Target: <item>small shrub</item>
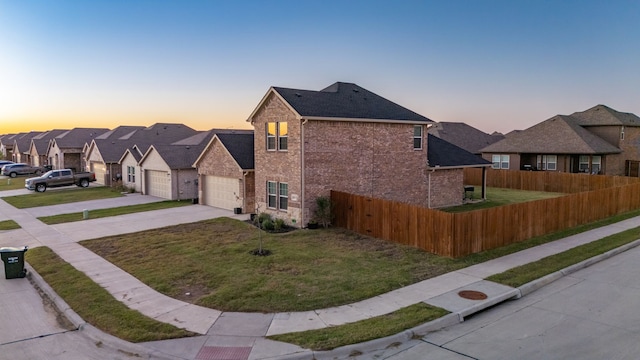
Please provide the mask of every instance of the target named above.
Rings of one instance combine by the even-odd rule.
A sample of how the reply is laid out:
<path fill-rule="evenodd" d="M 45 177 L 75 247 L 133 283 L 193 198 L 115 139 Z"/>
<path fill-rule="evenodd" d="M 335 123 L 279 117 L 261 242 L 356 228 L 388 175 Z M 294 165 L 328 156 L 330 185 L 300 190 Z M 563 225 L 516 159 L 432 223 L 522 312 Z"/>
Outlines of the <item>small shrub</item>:
<path fill-rule="evenodd" d="M 268 220 L 272 222 L 272 218 L 270 214 L 263 212 L 264 213 L 260 213 L 257 217 L 258 224 L 264 226 L 264 222 Z"/>
<path fill-rule="evenodd" d="M 283 219 L 279 218 L 278 218 L 274 220 L 274 230 L 277 231 L 281 231 L 284 227 L 284 223 L 285 223 Z"/>
<path fill-rule="evenodd" d="M 317 198 L 316 199 L 316 208 L 314 214 L 314 220 L 325 228 L 328 228 L 331 224 L 333 214 L 332 213 L 332 205 L 331 201 L 329 197 L 322 196 Z"/>
<path fill-rule="evenodd" d="M 262 229 L 269 231 L 273 231 L 275 227 L 274 223 L 271 219 L 267 219 L 262 222 Z"/>

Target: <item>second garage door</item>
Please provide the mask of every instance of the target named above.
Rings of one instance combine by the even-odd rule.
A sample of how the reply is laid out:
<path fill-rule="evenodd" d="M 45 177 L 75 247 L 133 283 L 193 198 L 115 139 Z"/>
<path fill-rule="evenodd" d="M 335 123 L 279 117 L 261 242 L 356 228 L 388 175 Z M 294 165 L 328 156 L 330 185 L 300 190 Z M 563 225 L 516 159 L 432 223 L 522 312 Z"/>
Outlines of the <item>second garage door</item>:
<path fill-rule="evenodd" d="M 212 176 L 205 176 L 205 187 L 204 191 L 205 203 L 207 205 L 231 210 L 237 207 L 243 207 L 240 189 L 240 181 L 235 178 Z"/>
<path fill-rule="evenodd" d="M 103 163 L 91 163 L 91 171 L 95 173 L 96 181 L 97 184 L 104 185 L 106 184 L 105 179 L 106 171 L 104 170 L 105 166 Z"/>
<path fill-rule="evenodd" d="M 171 199 L 170 182 L 170 176 L 168 176 L 166 171 L 161 171 L 145 170 L 146 182 L 146 187 L 147 191 L 146 194 L 149 195 L 167 199 Z"/>

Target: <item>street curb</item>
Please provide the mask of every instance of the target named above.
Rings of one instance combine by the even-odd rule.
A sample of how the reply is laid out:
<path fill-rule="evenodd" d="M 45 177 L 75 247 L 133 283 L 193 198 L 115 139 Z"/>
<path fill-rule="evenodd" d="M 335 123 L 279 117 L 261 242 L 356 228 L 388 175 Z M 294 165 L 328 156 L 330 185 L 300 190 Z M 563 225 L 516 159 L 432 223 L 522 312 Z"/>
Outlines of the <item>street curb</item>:
<path fill-rule="evenodd" d="M 27 276 L 34 286 L 46 296 L 54 305 L 61 314 L 65 316 L 82 335 L 92 340 L 97 347 L 108 347 L 113 349 L 118 352 L 137 358 L 143 359 L 166 360 L 184 360 L 183 358 L 175 357 L 144 347 L 144 346 L 129 342 L 108 334 L 96 328 L 82 319 L 44 280 L 26 261 L 24 266 L 27 270 Z"/>
<path fill-rule="evenodd" d="M 525 284 L 517 288 L 520 293 L 517 298 L 523 297 L 563 277 L 607 259 L 633 248 L 640 246 L 640 239 L 639 239 L 604 253 L 567 267 L 538 279 Z"/>
<path fill-rule="evenodd" d="M 403 343 L 426 335 L 430 332 L 436 331 L 456 324 L 464 322 L 464 318 L 481 311 L 487 308 L 511 299 L 519 299 L 563 277 L 624 252 L 640 245 L 640 239 L 611 250 L 550 274 L 495 297 L 491 301 L 476 305 L 442 317 L 394 335 L 357 344 L 348 345 L 327 351 L 318 351 L 299 353 L 276 357 L 285 360 L 324 360 L 355 357 L 368 353 L 398 346 Z"/>

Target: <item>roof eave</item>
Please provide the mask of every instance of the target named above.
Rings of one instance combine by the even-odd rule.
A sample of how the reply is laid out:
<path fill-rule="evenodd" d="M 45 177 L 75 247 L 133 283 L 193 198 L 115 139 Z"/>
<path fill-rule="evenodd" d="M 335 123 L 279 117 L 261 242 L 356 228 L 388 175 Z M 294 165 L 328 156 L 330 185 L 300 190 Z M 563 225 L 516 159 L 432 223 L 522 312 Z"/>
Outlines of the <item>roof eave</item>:
<path fill-rule="evenodd" d="M 490 163 L 488 164 L 481 164 L 467 165 L 447 166 L 427 166 L 428 171 L 429 170 L 448 170 L 452 169 L 473 168 L 486 167 L 490 167 L 493 165 Z"/>
<path fill-rule="evenodd" d="M 272 85 L 263 97 L 259 103 L 256 107 L 252 112 L 246 121 L 252 124 L 254 123 L 254 118 L 257 113 L 262 107 L 268 98 L 272 93 L 282 101 L 287 107 L 291 111 L 295 114 L 296 118 L 300 119 L 301 115 L 278 93 Z"/>
<path fill-rule="evenodd" d="M 431 126 L 435 123 L 432 121 L 404 120 L 392 119 L 381 119 L 359 118 L 344 118 L 330 117 L 308 116 L 302 116 L 300 120 L 323 121 L 350 122 L 363 122 L 386 123 L 406 124 L 417 125 L 424 125 Z"/>

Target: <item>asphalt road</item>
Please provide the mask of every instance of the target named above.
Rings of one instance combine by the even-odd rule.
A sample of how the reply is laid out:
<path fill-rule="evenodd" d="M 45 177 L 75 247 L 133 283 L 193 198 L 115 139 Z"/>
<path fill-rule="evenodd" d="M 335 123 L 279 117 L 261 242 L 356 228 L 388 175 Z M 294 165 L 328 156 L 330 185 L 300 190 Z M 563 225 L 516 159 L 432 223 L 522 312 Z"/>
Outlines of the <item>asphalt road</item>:
<path fill-rule="evenodd" d="M 515 359 L 523 360 L 562 359 L 599 360 L 603 359 L 636 360 L 640 357 L 640 249 L 638 247 L 565 277 L 523 298 L 504 303 L 468 318 L 463 323 L 429 334 L 423 338 L 387 350 L 358 357 L 362 359 L 422 360 Z"/>

